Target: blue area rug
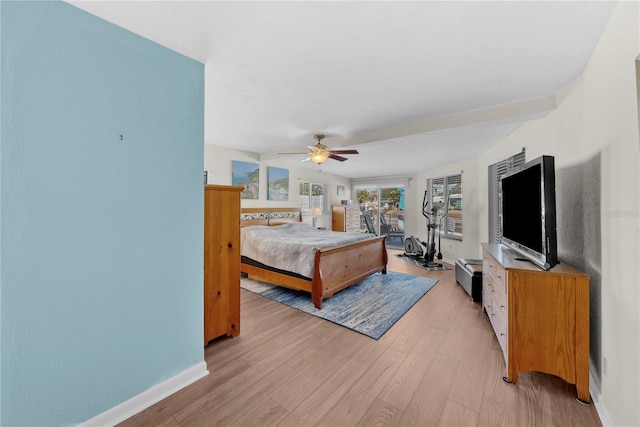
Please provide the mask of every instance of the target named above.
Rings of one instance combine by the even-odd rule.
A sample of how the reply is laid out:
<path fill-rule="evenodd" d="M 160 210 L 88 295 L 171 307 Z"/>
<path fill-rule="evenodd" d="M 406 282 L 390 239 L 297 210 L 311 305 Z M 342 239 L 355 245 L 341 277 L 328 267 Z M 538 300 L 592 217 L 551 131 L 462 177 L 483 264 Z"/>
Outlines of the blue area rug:
<path fill-rule="evenodd" d="M 368 277 L 359 284 L 350 287 L 324 300 L 322 310 L 318 310 L 313 304 L 309 293 L 272 285 L 246 278 L 241 278 L 241 287 L 264 297 L 327 320 L 356 331 L 375 339 L 379 338 L 438 282 L 434 279 L 393 272 L 389 272 L 385 275 L 378 273 Z"/>

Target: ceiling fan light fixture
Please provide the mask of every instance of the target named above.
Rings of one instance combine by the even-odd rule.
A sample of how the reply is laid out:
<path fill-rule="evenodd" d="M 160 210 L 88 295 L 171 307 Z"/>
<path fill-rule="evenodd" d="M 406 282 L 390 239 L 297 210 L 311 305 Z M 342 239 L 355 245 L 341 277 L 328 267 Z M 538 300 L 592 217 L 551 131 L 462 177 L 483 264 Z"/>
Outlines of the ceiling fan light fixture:
<path fill-rule="evenodd" d="M 328 157 L 330 153 L 326 152 L 317 152 L 310 154 L 310 158 L 313 163 L 319 164 L 323 163 Z"/>

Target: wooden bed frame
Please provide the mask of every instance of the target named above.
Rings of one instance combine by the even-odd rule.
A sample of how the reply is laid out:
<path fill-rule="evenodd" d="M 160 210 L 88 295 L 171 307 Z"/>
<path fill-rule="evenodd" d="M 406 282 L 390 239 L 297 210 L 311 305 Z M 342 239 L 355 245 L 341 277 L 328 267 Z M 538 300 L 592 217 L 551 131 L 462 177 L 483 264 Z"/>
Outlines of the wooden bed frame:
<path fill-rule="evenodd" d="M 299 278 L 242 262 L 241 267 L 242 272 L 257 280 L 298 290 L 310 292 L 313 304 L 321 310 L 323 299 L 331 296 L 337 292 L 350 286 L 359 283 L 368 276 L 378 272 L 386 275 L 387 255 L 385 240 L 386 236 L 378 236 L 374 238 L 325 249 L 317 249 L 315 255 L 314 273 L 312 279 Z M 241 213 L 241 227 L 253 225 L 266 225 L 270 226 L 279 225 L 290 222 L 302 222 L 302 216 L 299 208 L 242 208 Z"/>

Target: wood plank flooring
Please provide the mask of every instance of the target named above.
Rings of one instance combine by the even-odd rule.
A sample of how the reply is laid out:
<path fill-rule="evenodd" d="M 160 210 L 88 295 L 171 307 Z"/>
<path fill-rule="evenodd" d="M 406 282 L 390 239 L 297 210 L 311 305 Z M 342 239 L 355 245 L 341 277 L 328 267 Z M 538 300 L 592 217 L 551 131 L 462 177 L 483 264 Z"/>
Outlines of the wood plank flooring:
<path fill-rule="evenodd" d="M 440 281 L 378 341 L 327 321 L 311 316 L 243 290 L 241 296 L 241 335 L 235 338 L 221 338 L 213 341 L 204 349 L 209 375 L 124 422 L 122 426 L 471 426 L 602 426 L 594 406 L 577 403 L 575 387 L 554 376 L 538 373 L 521 373 L 516 384 L 506 384 L 501 380 L 505 367 L 500 348 L 480 304 L 473 302 L 455 280 L 453 271 L 431 272 L 398 259 L 395 255 L 401 251 L 389 250 L 389 270 L 436 278 Z"/>

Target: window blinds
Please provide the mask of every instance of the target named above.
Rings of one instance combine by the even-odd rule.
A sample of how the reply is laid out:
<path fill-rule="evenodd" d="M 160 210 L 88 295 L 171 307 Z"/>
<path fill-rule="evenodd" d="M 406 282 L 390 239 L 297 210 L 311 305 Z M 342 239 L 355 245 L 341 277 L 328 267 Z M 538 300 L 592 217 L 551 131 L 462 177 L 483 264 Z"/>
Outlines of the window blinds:
<path fill-rule="evenodd" d="M 525 163 L 525 148 L 523 147 L 521 152 L 514 155 L 508 158 L 493 164 L 488 167 L 488 231 L 489 243 L 499 243 L 502 235 L 502 221 L 501 214 L 502 210 L 501 199 L 501 178 L 506 174 L 512 171 L 517 167 Z"/>

